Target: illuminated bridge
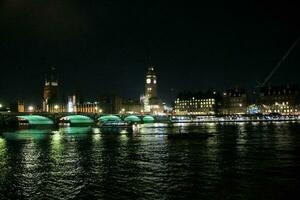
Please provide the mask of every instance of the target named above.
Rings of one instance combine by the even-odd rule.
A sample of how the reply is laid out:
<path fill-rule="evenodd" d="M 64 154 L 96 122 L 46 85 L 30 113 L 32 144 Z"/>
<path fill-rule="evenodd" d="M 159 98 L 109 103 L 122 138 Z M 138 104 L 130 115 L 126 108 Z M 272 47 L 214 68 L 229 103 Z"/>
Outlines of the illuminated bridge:
<path fill-rule="evenodd" d="M 10 113 L 4 112 L 0 114 L 0 127 L 12 126 L 27 125 L 33 125 L 31 126 L 40 125 L 47 125 L 51 126 L 66 123 L 72 125 L 92 125 L 98 122 L 102 123 L 111 122 L 117 122 L 138 123 L 151 123 L 158 122 L 164 120 L 168 120 L 168 117 L 166 115 L 164 118 L 156 116 L 146 115 L 115 115 L 111 114 L 103 115 L 105 114 L 83 113 L 25 113 Z"/>

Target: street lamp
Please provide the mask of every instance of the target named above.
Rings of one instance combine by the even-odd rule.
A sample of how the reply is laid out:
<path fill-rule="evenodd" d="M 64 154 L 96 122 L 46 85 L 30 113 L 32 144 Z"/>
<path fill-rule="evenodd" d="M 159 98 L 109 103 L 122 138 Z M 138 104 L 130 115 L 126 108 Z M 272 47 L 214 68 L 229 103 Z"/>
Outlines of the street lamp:
<path fill-rule="evenodd" d="M 33 106 L 29 106 L 28 109 L 29 112 L 33 112 L 34 108 Z"/>
<path fill-rule="evenodd" d="M 59 108 L 59 105 L 54 105 L 55 112 L 57 112 Z"/>

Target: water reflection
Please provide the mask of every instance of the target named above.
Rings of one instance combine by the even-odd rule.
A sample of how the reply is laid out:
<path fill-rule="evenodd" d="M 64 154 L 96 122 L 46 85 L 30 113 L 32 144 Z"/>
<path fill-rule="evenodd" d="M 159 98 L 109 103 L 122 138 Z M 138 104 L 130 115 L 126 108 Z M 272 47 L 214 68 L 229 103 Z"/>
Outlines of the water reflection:
<path fill-rule="evenodd" d="M 2 133 L 2 135 L 5 139 L 10 140 L 35 140 L 48 139 L 50 135 L 49 133 L 51 133 L 51 129 L 22 129 L 18 130 L 15 130 Z"/>
<path fill-rule="evenodd" d="M 85 134 L 92 131 L 92 128 L 90 127 L 63 127 L 59 129 L 60 132 L 66 134 Z"/>
<path fill-rule="evenodd" d="M 278 199 L 297 193 L 300 183 L 299 178 L 300 156 L 300 127 L 298 123 L 227 123 L 221 124 L 206 123 L 174 126 L 166 125 L 153 125 L 141 126 L 136 132 L 124 129 L 103 129 L 87 127 L 68 127 L 55 130 L 44 129 L 4 131 L 0 137 L 0 199 L 21 199 L 25 198 L 44 199 L 116 199 L 122 197 L 129 199 L 145 198 L 158 199 L 164 198 L 169 199 L 193 199 L 197 198 L 208 199 L 218 199 L 222 198 L 235 199 Z M 209 134 L 214 136 L 206 139 L 196 139 L 172 140 L 165 136 L 170 133 L 197 132 L 201 134 Z"/>

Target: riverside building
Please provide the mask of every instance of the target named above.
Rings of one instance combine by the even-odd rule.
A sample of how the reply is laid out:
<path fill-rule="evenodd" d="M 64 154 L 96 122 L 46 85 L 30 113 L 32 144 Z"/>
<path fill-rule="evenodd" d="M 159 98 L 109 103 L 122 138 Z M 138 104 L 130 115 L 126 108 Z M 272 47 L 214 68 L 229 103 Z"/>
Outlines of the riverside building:
<path fill-rule="evenodd" d="M 259 96 L 257 102 L 259 108 L 261 113 L 264 114 L 277 113 L 285 115 L 294 114 L 300 114 L 299 111 L 299 106 L 300 102 L 299 95 L 299 87 L 295 85 L 286 85 L 284 86 L 272 86 L 264 87 L 260 88 Z"/>
<path fill-rule="evenodd" d="M 180 115 L 212 115 L 216 114 L 217 110 L 218 99 L 215 91 L 212 93 L 203 94 L 201 93 L 180 93 L 175 101 L 175 114 Z"/>
<path fill-rule="evenodd" d="M 237 88 L 233 88 L 225 90 L 222 95 L 222 105 L 221 114 L 226 115 L 245 114 L 247 113 L 248 101 L 245 89 L 236 87 Z"/>

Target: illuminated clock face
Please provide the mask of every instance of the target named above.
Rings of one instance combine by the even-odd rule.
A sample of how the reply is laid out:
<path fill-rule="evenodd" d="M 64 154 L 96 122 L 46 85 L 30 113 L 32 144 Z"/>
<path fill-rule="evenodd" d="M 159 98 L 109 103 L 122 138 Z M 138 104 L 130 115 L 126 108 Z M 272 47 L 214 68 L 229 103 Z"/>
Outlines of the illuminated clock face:
<path fill-rule="evenodd" d="M 156 80 L 152 81 L 155 83 L 153 84 L 156 84 Z"/>
<path fill-rule="evenodd" d="M 149 84 L 151 83 L 151 79 L 148 78 L 146 81 L 148 85 Z"/>

